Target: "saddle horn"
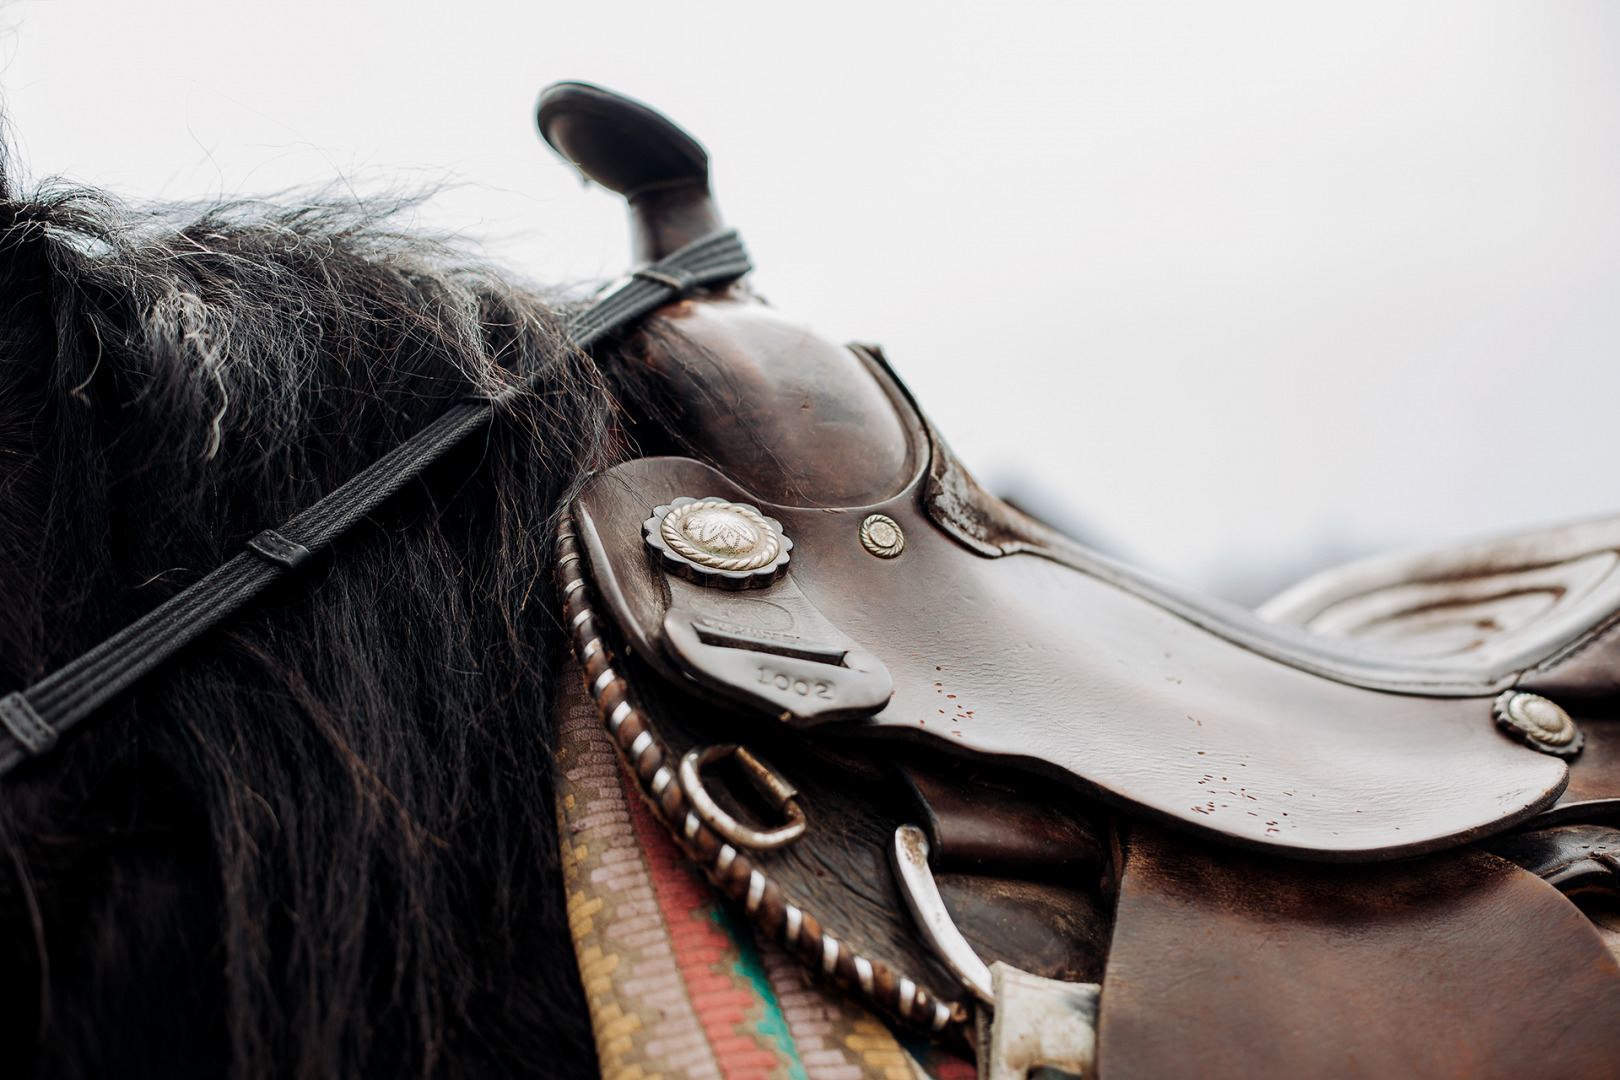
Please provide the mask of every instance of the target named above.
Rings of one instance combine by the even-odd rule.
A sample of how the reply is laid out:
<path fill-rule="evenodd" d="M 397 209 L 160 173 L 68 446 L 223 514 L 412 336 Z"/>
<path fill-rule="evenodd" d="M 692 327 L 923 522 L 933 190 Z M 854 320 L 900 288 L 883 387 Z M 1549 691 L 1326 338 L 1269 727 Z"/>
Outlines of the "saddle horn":
<path fill-rule="evenodd" d="M 536 119 L 541 136 L 558 155 L 575 165 L 587 178 L 625 197 L 630 209 L 633 260 L 638 264 L 654 262 L 690 243 L 722 230 L 724 225 L 709 187 L 708 155 L 700 143 L 665 116 L 638 101 L 588 83 L 567 81 L 549 85 L 540 95 Z"/>

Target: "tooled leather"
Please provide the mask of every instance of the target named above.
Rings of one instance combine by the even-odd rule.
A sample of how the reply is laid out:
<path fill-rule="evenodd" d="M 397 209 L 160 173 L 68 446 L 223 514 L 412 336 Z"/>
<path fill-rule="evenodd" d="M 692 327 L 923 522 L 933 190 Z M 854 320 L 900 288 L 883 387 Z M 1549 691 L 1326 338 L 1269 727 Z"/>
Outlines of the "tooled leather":
<path fill-rule="evenodd" d="M 876 350 L 856 349 L 867 364 L 833 364 L 825 349 L 756 305 L 687 303 L 672 322 L 714 361 L 732 356 L 753 381 L 789 380 L 754 403 L 751 424 L 767 425 L 772 410 L 797 401 L 795 356 L 809 357 L 829 379 L 872 379 L 893 404 L 910 450 L 879 440 L 891 465 L 860 475 L 859 489 L 897 491 L 883 502 L 854 507 L 798 502 L 808 488 L 777 486 L 786 499 L 759 496 L 768 460 L 749 438 L 738 441 L 719 415 L 694 424 L 720 441 L 698 447 L 718 462 L 741 453 L 747 481 L 686 458 L 641 459 L 614 468 L 583 497 L 582 535 L 610 518 L 594 570 L 608 605 L 647 660 L 685 684 L 696 678 L 663 641 L 667 588 L 648 568 L 638 528 L 648 509 L 682 494 L 747 502 L 782 522 L 797 546 L 787 579 L 841 631 L 878 655 L 895 678 L 895 696 L 867 724 L 1057 771 L 1091 792 L 1207 828 L 1233 842 L 1283 847 L 1303 856 L 1358 859 L 1418 853 L 1508 826 L 1552 804 L 1568 776 L 1562 764 L 1506 742 L 1490 723 L 1488 694 L 1499 687 L 1477 678 L 1317 641 L 1159 583 L 1072 544 L 982 492 L 931 429 Z M 868 420 L 875 410 L 869 383 L 860 395 L 824 386 L 816 424 L 791 427 L 798 454 L 828 454 L 811 472 L 836 489 L 841 467 L 871 470 L 873 458 L 823 434 L 847 406 Z M 908 545 L 896 560 L 874 560 L 854 538 L 862 516 L 878 511 L 901 523 Z M 775 717 L 768 690 L 738 686 L 736 697 Z M 910 481 L 891 475 L 900 460 L 918 465 Z M 748 359 L 767 345 L 785 355 Z"/>

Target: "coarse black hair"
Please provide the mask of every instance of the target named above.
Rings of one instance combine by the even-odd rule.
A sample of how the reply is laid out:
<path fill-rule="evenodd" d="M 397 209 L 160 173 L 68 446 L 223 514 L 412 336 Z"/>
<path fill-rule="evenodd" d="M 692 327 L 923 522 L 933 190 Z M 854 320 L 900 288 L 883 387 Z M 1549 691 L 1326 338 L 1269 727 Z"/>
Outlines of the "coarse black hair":
<path fill-rule="evenodd" d="M 613 399 L 593 361 L 566 342 L 557 305 L 444 247 L 399 231 L 392 205 L 321 201 L 137 210 L 99 192 L 53 185 L 26 195 L 0 180 L 0 694 L 27 685 L 160 603 L 402 441 L 457 400 L 521 382 L 489 429 L 430 470 L 324 555 L 82 724 L 55 751 L 0 780 L 0 1050 L 6 1076 L 229 1075 L 240 1077 L 595 1075 L 595 1053 L 567 929 L 557 856 L 548 701 L 560 643 L 549 559 L 555 520 L 572 486 L 611 456 Z"/>

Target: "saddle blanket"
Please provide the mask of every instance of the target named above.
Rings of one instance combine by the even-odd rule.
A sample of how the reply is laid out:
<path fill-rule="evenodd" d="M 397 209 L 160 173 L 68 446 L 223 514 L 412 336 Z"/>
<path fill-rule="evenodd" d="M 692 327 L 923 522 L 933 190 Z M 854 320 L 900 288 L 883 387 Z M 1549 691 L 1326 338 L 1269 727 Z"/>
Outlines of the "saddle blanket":
<path fill-rule="evenodd" d="M 633 787 L 586 691 L 582 674 L 571 657 L 559 679 L 553 717 L 557 732 L 556 791 L 569 924 L 591 1017 L 603 1080 L 974 1080 L 976 1068 L 961 1058 L 895 1033 L 873 1014 L 806 981 L 802 965 L 771 942 L 756 937 L 742 912 L 734 912 L 685 857 Z"/>

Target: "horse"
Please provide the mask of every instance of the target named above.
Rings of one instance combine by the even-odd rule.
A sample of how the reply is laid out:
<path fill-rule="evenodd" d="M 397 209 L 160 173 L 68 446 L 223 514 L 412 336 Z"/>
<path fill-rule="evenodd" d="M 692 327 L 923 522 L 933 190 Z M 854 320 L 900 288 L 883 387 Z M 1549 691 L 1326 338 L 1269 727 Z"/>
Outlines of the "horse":
<path fill-rule="evenodd" d="M 563 335 L 559 304 L 388 224 L 398 205 L 215 205 L 195 212 L 135 210 L 100 192 L 65 187 L 27 196 L 7 185 L 0 210 L 5 288 L 3 623 L 0 650 L 7 688 L 24 686 L 183 588 L 258 530 L 314 500 L 461 397 L 505 395 L 489 436 L 448 456 L 249 619 L 230 623 L 104 711 L 54 759 L 19 768 L 0 795 L 5 869 L 0 878 L 10 1075 L 590 1075 L 596 1070 L 559 893 L 547 716 L 560 639 L 547 585 L 552 522 L 583 474 L 614 456 L 611 380 Z"/>
<path fill-rule="evenodd" d="M 803 965 L 823 1015 L 850 1018 L 870 1075 L 959 1077 L 974 1056 L 981 1076 L 1338 1075 L 1369 1067 L 1418 1075 L 1604 1075 L 1620 1028 L 1620 963 L 1576 898 L 1613 895 L 1612 641 L 1611 525 L 1330 571 L 1249 614 L 1185 593 L 1089 552 L 978 489 L 875 348 L 826 344 L 758 302 L 709 192 L 702 146 L 653 110 L 583 83 L 543 94 L 537 122 L 552 147 L 630 203 L 636 270 L 590 303 L 524 288 L 448 249 L 391 229 L 388 203 L 136 211 L 97 191 L 0 192 L 5 331 L 2 702 L 15 768 L 0 782 L 6 1029 L 18 1072 L 34 1075 L 776 1075 L 822 1077 L 781 1004 Z M 609 903 L 664 927 L 697 910 L 726 930 L 727 965 L 682 969 L 685 1000 L 745 992 L 738 1020 L 703 1021 L 707 1067 L 648 1035 L 680 1002 L 649 1006 L 629 952 L 614 953 Z M 142 649 L 68 716 L 43 691 L 132 628 Z M 637 895 L 614 893 L 628 858 L 653 869 Z M 346 506 L 315 539 L 308 513 L 337 499 Z M 1537 588 L 1557 598 L 1527 619 L 1512 604 Z"/>

